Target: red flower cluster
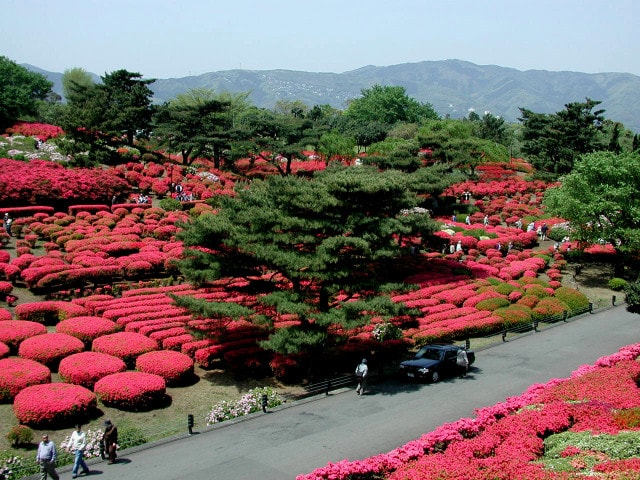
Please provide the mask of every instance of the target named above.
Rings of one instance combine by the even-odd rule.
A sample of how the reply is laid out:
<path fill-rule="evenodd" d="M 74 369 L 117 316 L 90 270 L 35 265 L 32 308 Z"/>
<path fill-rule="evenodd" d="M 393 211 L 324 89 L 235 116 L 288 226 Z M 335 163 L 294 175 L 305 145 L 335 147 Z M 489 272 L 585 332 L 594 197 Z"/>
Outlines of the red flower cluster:
<path fill-rule="evenodd" d="M 58 367 L 59 362 L 66 356 L 84 351 L 84 343 L 76 337 L 62 333 L 46 333 L 46 334 L 34 336 L 26 339 L 20 344 L 18 352 L 20 357 L 40 362 L 55 371 Z"/>
<path fill-rule="evenodd" d="M 156 341 L 138 333 L 128 332 L 118 332 L 109 335 L 105 335 L 97 338 L 93 341 L 92 350 L 96 352 L 105 353 L 122 359 L 128 365 L 133 366 L 137 357 L 142 354 L 159 349 Z"/>
<path fill-rule="evenodd" d="M 86 343 L 90 343 L 96 338 L 105 335 L 115 333 L 121 329 L 115 322 L 104 318 L 96 316 L 79 316 L 62 321 L 56 325 L 56 331 L 60 333 L 71 335 L 81 340 Z"/>
<path fill-rule="evenodd" d="M 40 323 L 30 321 L 16 320 L 8 320 L 4 321 L 0 321 L 0 342 L 2 342 L 9 346 L 12 350 L 17 352 L 19 344 L 26 339 L 38 335 L 46 334 L 47 330 L 45 326 Z"/>

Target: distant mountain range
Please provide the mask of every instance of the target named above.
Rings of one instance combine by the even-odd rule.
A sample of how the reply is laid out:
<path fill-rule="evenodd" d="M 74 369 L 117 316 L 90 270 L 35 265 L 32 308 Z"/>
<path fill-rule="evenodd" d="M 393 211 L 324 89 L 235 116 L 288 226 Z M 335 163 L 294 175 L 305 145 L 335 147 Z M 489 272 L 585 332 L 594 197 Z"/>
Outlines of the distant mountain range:
<path fill-rule="evenodd" d="M 211 88 L 218 92 L 251 92 L 250 99 L 254 105 L 272 109 L 278 100 L 299 100 L 310 106 L 328 104 L 339 109 L 346 108 L 348 100 L 358 97 L 363 88 L 369 88 L 376 84 L 387 86 L 403 86 L 407 95 L 421 102 L 429 102 L 440 115 L 461 118 L 467 116 L 471 108 L 482 117 L 485 110 L 514 123 L 520 115 L 519 106 L 540 113 L 554 113 L 564 109 L 565 103 L 582 102 L 587 98 L 603 101 L 599 107 L 606 110 L 605 117 L 620 122 L 635 132 L 640 132 L 640 76 L 623 73 L 602 73 L 592 74 L 564 71 L 558 72 L 538 70 L 523 71 L 492 65 L 479 65 L 459 60 L 445 60 L 401 64 L 383 67 L 367 66 L 345 73 L 319 73 L 285 70 L 227 70 L 180 78 L 158 79 L 150 87 L 154 93 L 154 102 L 162 103 L 192 88 Z M 54 83 L 54 92 L 62 94 L 61 82 L 62 74 L 46 71 L 25 63 L 26 68 L 41 73 Z"/>

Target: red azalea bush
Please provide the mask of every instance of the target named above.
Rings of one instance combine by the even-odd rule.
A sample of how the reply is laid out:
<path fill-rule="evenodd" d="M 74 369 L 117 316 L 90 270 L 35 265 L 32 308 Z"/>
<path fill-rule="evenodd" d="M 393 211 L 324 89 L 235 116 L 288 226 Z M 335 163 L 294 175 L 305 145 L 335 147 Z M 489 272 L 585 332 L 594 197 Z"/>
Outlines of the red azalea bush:
<path fill-rule="evenodd" d="M 158 346 L 157 342 L 141 334 L 132 332 L 119 332 L 108 335 L 105 335 L 97 338 L 93 341 L 92 350 L 97 352 L 109 354 L 122 359 L 129 366 L 135 366 L 135 359 L 140 355 L 152 351 L 158 350 Z"/>
<path fill-rule="evenodd" d="M 0 359 L 9 356 L 10 350 L 9 346 L 1 342 L 0 343 Z"/>
<path fill-rule="evenodd" d="M 45 324 L 55 324 L 62 320 L 88 314 L 82 306 L 68 302 L 58 301 L 42 301 L 17 305 L 15 308 L 16 319 L 23 320 L 33 321 Z"/>
<path fill-rule="evenodd" d="M 59 362 L 65 357 L 72 354 L 82 352 L 85 347 L 83 342 L 77 338 L 63 333 L 48 333 L 28 338 L 21 342 L 18 352 L 20 357 L 36 361 L 46 365 L 54 370 L 57 370 Z"/>
<path fill-rule="evenodd" d="M 51 382 L 51 372 L 49 368 L 35 361 L 21 358 L 4 358 L 0 360 L 0 402 L 4 402 L 12 400 L 19 392 L 29 386 Z"/>
<path fill-rule="evenodd" d="M 136 370 L 161 376 L 165 381 L 167 385 L 177 385 L 191 378 L 194 373 L 194 361 L 187 355 L 176 351 L 164 350 L 145 353 L 139 356 L 136 361 Z"/>
<path fill-rule="evenodd" d="M 13 351 L 17 351 L 18 347 L 23 340 L 38 335 L 46 334 L 47 330 L 45 326 L 39 323 L 35 322 L 19 320 L 7 320 L 5 321 L 0 321 L 0 341 L 8 345 Z"/>
<path fill-rule="evenodd" d="M 107 375 L 126 371 L 127 368 L 125 362 L 121 359 L 107 354 L 96 352 L 81 352 L 66 357 L 61 360 L 58 371 L 61 379 L 65 382 L 81 385 L 89 389 L 93 389 L 96 382 Z"/>
<path fill-rule="evenodd" d="M 49 124 L 34 122 L 18 122 L 12 126 L 6 129 L 6 133 L 10 135 L 16 134 L 31 137 L 36 137 L 44 142 L 52 138 L 65 134 L 61 127 Z"/>
<path fill-rule="evenodd" d="M 0 322 L 11 320 L 12 320 L 12 316 L 11 312 L 5 309 L 1 308 L 0 309 Z"/>
<path fill-rule="evenodd" d="M 100 399 L 105 405 L 123 410 L 136 411 L 153 409 L 161 404 L 166 399 L 166 385 L 165 381 L 161 376 L 153 374 L 141 372 L 123 372 L 109 375 L 99 380 L 94 386 L 94 390 Z"/>
<path fill-rule="evenodd" d="M 101 317 L 95 316 L 80 316 L 65 320 L 57 324 L 56 328 L 56 332 L 71 335 L 87 343 L 91 342 L 98 337 L 118 332 L 120 328 L 117 323 Z"/>
<path fill-rule="evenodd" d="M 97 399 L 94 393 L 82 386 L 65 383 L 50 383 L 48 384 L 29 386 L 16 395 L 13 405 L 14 412 L 18 421 L 22 424 L 38 428 L 55 428 L 70 427 L 76 423 L 85 423 L 87 419 L 97 414 Z"/>

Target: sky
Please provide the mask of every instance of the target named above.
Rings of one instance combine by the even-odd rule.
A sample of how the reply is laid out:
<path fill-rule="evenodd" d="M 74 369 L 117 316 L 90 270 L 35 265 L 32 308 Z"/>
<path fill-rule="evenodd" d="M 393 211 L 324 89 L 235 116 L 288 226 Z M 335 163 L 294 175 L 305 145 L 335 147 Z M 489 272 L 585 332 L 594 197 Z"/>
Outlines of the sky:
<path fill-rule="evenodd" d="M 640 0 L 628 0 L 246 0 L 2 0 L 0 10 L 0 54 L 19 64 L 27 63 L 48 71 L 59 72 L 78 67 L 99 75 L 122 69 L 142 74 L 144 78 L 176 78 L 232 69 L 257 70 L 277 69 L 340 73 L 370 65 L 381 66 L 451 59 L 465 60 L 480 65 L 495 65 L 523 70 L 573 71 L 588 73 L 617 72 L 640 75 L 640 43 L 637 29 L 640 16 Z"/>

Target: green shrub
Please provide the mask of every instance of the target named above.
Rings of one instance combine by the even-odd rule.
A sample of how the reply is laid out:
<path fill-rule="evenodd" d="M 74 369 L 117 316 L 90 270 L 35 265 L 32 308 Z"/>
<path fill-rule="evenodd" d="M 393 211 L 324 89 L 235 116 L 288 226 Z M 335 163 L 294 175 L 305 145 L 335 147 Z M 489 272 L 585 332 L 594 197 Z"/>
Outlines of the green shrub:
<path fill-rule="evenodd" d="M 481 301 L 476 304 L 476 309 L 480 310 L 489 311 L 493 311 L 499 308 L 503 308 L 509 306 L 510 302 L 507 298 L 496 297 L 494 298 L 489 298 Z"/>
<path fill-rule="evenodd" d="M 627 283 L 627 281 L 621 278 L 614 277 L 608 281 L 608 287 L 613 290 L 616 291 L 623 291 Z"/>
<path fill-rule="evenodd" d="M 149 441 L 142 430 L 136 427 L 128 425 L 120 426 L 119 430 L 118 441 L 119 446 L 123 449 L 145 444 Z"/>
<path fill-rule="evenodd" d="M 628 282 L 624 288 L 625 296 L 625 300 L 627 304 L 630 311 L 636 312 L 640 312 L 640 282 L 636 281 L 637 282 Z"/>
<path fill-rule="evenodd" d="M 572 288 L 568 287 L 560 287 L 555 290 L 555 297 L 565 303 L 569 307 L 570 311 L 578 311 L 583 310 L 589 306 L 589 299 L 585 295 L 578 291 Z"/>
<path fill-rule="evenodd" d="M 557 298 L 550 297 L 541 299 L 533 309 L 533 320 L 542 320 L 562 316 L 565 311 L 570 311 L 569 306 Z"/>
<path fill-rule="evenodd" d="M 32 429 L 27 426 L 23 425 L 17 425 L 12 427 L 6 435 L 7 440 L 15 447 L 25 446 L 31 443 L 34 437 L 34 433 Z"/>
<path fill-rule="evenodd" d="M 557 242 L 561 242 L 565 236 L 570 236 L 571 233 L 569 229 L 563 226 L 553 225 L 549 231 L 547 237 Z"/>
<path fill-rule="evenodd" d="M 504 319 L 504 328 L 508 329 L 524 325 L 530 323 L 532 320 L 532 309 L 524 305 L 513 304 L 505 308 L 496 309 L 493 314 Z"/>
<path fill-rule="evenodd" d="M 171 198 L 165 198 L 159 201 L 159 207 L 166 211 L 181 211 L 182 209 L 182 203 L 178 200 Z"/>

